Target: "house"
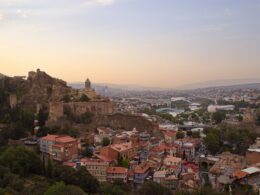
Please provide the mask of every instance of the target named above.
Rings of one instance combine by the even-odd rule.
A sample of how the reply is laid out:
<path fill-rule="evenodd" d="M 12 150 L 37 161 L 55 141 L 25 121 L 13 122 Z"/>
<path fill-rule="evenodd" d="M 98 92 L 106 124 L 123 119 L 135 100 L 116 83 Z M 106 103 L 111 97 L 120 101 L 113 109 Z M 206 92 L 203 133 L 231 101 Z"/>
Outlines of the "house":
<path fill-rule="evenodd" d="M 260 189 L 260 169 L 256 167 L 248 167 L 248 168 L 241 170 L 236 171 L 233 176 L 235 177 L 235 181 L 241 185 L 251 185 L 256 192 Z"/>
<path fill-rule="evenodd" d="M 247 150 L 246 155 L 246 159 L 247 163 L 251 165 L 255 164 L 260 163 L 260 138 L 257 138 L 256 141 L 256 143 L 250 146 L 251 147 Z"/>
<path fill-rule="evenodd" d="M 107 170 L 109 166 L 109 162 L 105 161 L 103 161 L 99 159 L 84 158 L 80 160 L 81 164 L 81 166 L 85 166 L 86 168 L 92 176 L 93 176 L 100 182 L 105 182 L 107 178 Z"/>
<path fill-rule="evenodd" d="M 102 141 L 104 138 L 108 138 L 111 142 L 112 138 L 112 135 L 113 137 L 114 131 L 112 129 L 104 127 L 101 127 L 97 128 L 97 130 L 98 133 L 99 134 L 95 135 L 94 141 L 95 139 L 95 143 L 102 143 Z"/>
<path fill-rule="evenodd" d="M 63 135 L 65 136 L 59 135 L 48 135 L 46 136 L 41 138 L 39 143 L 40 145 L 40 151 L 45 154 L 49 155 L 52 159 L 61 162 L 70 161 L 78 158 L 78 155 L 80 147 L 80 142 L 79 140 L 69 136 Z"/>
<path fill-rule="evenodd" d="M 125 159 L 131 160 L 132 159 L 137 155 L 137 152 L 139 148 L 139 142 L 138 137 L 136 134 L 132 134 L 130 140 L 131 138 L 131 141 L 117 144 L 113 144 L 106 147 L 101 148 L 99 151 L 99 152 L 101 156 L 105 156 L 111 159 L 116 160 L 117 160 L 119 156 Z"/>
<path fill-rule="evenodd" d="M 118 180 L 122 180 L 125 183 L 127 183 L 128 173 L 128 169 L 123 167 L 108 167 L 107 170 L 107 181 L 109 182 L 113 182 L 118 179 Z"/>
<path fill-rule="evenodd" d="M 165 170 L 159 170 L 161 171 L 156 171 L 153 176 L 153 181 L 160 184 L 164 183 L 166 178 L 167 171 Z"/>
<path fill-rule="evenodd" d="M 172 175 L 168 177 L 166 177 L 164 184 L 165 187 L 171 190 L 176 190 L 178 187 L 178 178 L 176 176 Z"/>
<path fill-rule="evenodd" d="M 175 131 L 166 131 L 165 133 L 164 131 L 164 135 L 165 143 L 169 144 L 173 144 L 176 139 L 176 136 L 177 132 Z"/>
<path fill-rule="evenodd" d="M 178 177 L 182 170 L 182 159 L 180 158 L 175 157 L 171 156 L 167 156 L 164 160 L 164 162 L 163 162 L 166 169 L 174 173 L 176 177 Z"/>
<path fill-rule="evenodd" d="M 150 172 L 150 167 L 148 163 L 143 163 L 139 165 L 134 168 L 134 183 L 138 184 L 142 184 L 146 181 L 145 180 L 148 176 Z"/>
<path fill-rule="evenodd" d="M 181 139 L 176 141 L 175 140 L 175 144 L 179 147 L 177 147 L 177 156 L 181 158 L 191 162 L 192 161 L 195 159 L 195 145 L 194 140 Z"/>
<path fill-rule="evenodd" d="M 209 171 L 209 179 L 211 184 L 213 188 L 220 189 L 222 189 L 224 185 L 230 184 L 234 181 L 233 174 L 237 171 L 242 169 L 246 167 L 246 162 L 244 156 L 240 156 L 229 152 L 224 152 L 219 156 L 219 160 L 213 165 Z"/>

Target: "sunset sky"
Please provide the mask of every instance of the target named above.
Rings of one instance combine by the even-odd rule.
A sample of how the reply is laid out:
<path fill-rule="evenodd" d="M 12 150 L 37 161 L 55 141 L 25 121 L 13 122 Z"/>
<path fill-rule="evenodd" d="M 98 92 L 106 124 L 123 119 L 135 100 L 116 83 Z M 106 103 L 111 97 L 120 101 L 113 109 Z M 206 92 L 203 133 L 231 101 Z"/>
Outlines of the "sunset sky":
<path fill-rule="evenodd" d="M 0 0 L 0 73 L 8 75 L 27 75 L 28 71 L 39 68 L 54 76 L 70 82 L 83 81 L 88 77 L 95 83 L 136 84 L 144 86 L 167 87 L 174 87 L 190 83 L 220 79 L 251 79 L 260 78 L 260 0 Z"/>

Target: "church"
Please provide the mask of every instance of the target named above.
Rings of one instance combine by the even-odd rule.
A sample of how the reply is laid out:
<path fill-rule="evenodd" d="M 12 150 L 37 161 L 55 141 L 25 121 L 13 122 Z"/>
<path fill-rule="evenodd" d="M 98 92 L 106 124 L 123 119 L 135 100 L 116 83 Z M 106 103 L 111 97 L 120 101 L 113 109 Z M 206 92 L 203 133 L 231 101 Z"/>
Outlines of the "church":
<path fill-rule="evenodd" d="M 89 79 L 88 78 L 85 82 L 85 88 L 81 91 L 81 95 L 85 94 L 89 99 L 92 99 L 90 100 L 96 99 L 97 95 L 94 89 L 92 88 L 91 87 L 91 83 Z"/>

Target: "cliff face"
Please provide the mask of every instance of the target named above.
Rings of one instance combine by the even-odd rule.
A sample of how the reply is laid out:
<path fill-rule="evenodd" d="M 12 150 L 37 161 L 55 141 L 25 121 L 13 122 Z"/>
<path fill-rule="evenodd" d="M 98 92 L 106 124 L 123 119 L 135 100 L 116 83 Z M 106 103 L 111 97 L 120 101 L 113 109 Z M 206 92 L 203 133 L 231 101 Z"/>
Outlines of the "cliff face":
<path fill-rule="evenodd" d="M 156 128 L 153 123 L 144 118 L 140 116 L 129 115 L 123 114 L 114 114 L 112 115 L 104 115 L 98 116 L 94 118 L 92 123 L 96 125 L 96 127 L 101 126 L 108 126 L 114 129 L 120 129 L 131 130 L 134 128 L 138 129 L 140 131 L 152 131 L 156 129 Z"/>
<path fill-rule="evenodd" d="M 154 131 L 158 130 L 158 125 L 155 124 L 140 116 L 129 115 L 123 114 L 111 114 L 107 115 L 94 115 L 90 124 L 78 124 L 72 123 L 72 122 L 65 119 L 61 119 L 56 121 L 53 121 L 47 125 L 50 127 L 54 127 L 58 126 L 62 128 L 71 128 L 76 129 L 80 131 L 82 135 L 86 134 L 90 132 L 94 132 L 95 129 L 101 126 L 106 126 L 116 130 L 121 129 L 129 130 L 129 131 L 135 128 L 139 131 L 147 131 L 151 133 L 156 132 Z"/>

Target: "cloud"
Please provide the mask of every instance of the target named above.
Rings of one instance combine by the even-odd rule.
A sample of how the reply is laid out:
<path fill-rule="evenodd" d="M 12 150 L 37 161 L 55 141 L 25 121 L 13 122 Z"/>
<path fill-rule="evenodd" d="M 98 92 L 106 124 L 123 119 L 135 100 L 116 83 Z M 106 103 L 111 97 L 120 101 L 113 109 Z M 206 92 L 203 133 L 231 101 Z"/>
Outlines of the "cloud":
<path fill-rule="evenodd" d="M 17 9 L 16 13 L 19 17 L 23 18 L 27 18 L 28 16 L 26 13 L 19 9 Z"/>
<path fill-rule="evenodd" d="M 88 5 L 86 6 L 91 5 L 100 5 L 104 6 L 111 5 L 116 2 L 114 1 L 116 0 L 86 0 L 84 3 L 84 5 Z"/>

